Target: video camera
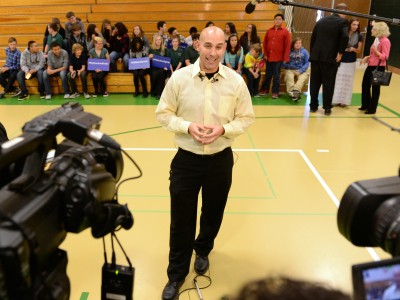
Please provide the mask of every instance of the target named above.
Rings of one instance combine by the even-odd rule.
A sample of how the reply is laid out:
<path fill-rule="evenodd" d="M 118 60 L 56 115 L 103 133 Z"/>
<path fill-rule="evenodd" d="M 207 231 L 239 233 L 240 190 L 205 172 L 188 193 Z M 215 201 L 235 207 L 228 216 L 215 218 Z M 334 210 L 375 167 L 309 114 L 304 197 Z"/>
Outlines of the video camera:
<path fill-rule="evenodd" d="M 114 232 L 118 228 L 130 229 L 133 225 L 133 217 L 126 205 L 120 205 L 116 199 L 116 184 L 122 175 L 123 161 L 120 146 L 111 138 L 99 132 L 101 117 L 85 112 L 79 103 L 66 103 L 61 107 L 39 116 L 24 125 L 23 134 L 0 145 L 0 177 L 2 177 L 0 188 L 0 299 L 21 300 L 30 299 L 51 300 L 68 299 L 70 294 L 70 283 L 66 274 L 67 258 L 66 252 L 58 248 L 69 232 L 79 233 L 90 226 L 93 237 L 98 238 Z M 55 150 L 53 162 L 47 163 L 48 153 Z M 57 136 L 61 133 L 67 139 L 57 144 Z"/>
<path fill-rule="evenodd" d="M 394 257 L 400 255 L 400 176 L 389 177 L 355 182 L 348 187 L 343 196 L 339 208 L 337 218 L 338 227 L 341 234 L 354 245 L 364 247 L 380 247 Z M 386 260 L 355 265 L 352 266 L 353 287 L 354 293 L 354 300 L 365 300 L 400 299 L 400 293 L 398 292 L 397 296 L 387 296 L 391 289 L 397 290 L 396 284 L 400 292 L 400 257 Z"/>

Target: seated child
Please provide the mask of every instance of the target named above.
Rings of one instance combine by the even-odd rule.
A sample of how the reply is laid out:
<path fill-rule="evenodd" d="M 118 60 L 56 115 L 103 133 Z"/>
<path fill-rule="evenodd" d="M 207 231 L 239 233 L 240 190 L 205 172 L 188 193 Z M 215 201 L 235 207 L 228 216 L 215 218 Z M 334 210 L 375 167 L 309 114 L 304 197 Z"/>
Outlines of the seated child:
<path fill-rule="evenodd" d="M 287 92 L 291 96 L 293 101 L 298 101 L 301 97 L 301 91 L 304 85 L 308 79 L 308 75 L 307 70 L 309 66 L 309 54 L 306 49 L 302 47 L 302 38 L 296 38 L 291 42 L 290 61 L 287 63 L 283 63 L 283 69 L 285 69 L 285 80 Z"/>

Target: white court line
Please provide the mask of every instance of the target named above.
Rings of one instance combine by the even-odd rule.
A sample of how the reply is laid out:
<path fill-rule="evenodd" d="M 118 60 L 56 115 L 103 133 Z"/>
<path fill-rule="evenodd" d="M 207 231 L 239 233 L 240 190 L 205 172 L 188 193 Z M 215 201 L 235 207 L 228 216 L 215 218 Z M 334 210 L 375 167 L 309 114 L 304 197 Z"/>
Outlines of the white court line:
<path fill-rule="evenodd" d="M 303 151 L 299 149 L 233 149 L 234 152 L 279 152 L 298 153 L 303 159 L 323 188 L 326 192 L 337 208 L 339 207 L 339 201 L 322 177 Z M 177 151 L 177 148 L 122 148 L 126 151 Z M 366 249 L 374 261 L 382 260 L 380 258 L 374 249 L 366 246 Z"/>

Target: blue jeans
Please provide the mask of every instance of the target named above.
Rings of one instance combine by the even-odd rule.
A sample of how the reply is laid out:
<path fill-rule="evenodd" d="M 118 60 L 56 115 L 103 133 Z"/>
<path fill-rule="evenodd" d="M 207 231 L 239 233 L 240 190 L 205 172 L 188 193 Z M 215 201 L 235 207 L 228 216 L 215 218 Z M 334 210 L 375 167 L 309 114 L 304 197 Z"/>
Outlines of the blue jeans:
<path fill-rule="evenodd" d="M 17 80 L 22 93 L 22 94 L 27 95 L 28 93 L 25 82 L 25 72 L 21 70 L 20 70 L 17 75 Z M 38 90 L 41 95 L 44 91 L 43 75 L 44 69 L 40 69 L 38 70 L 34 74 L 33 73 L 31 78 L 32 78 L 36 77 L 38 81 Z"/>
<path fill-rule="evenodd" d="M 67 70 L 63 70 L 61 71 L 51 75 L 48 75 L 46 70 L 43 73 L 43 78 L 45 91 L 46 95 L 51 95 L 50 77 L 60 76 L 61 78 L 63 89 L 63 90 L 65 94 L 69 94 L 70 92 L 69 88 L 67 75 L 68 71 Z"/>
<path fill-rule="evenodd" d="M 129 55 L 130 54 L 126 53 L 124 55 L 120 52 L 112 51 L 110 54 L 110 70 L 111 72 L 115 72 L 117 71 L 116 62 L 119 58 L 122 58 L 125 72 L 128 71 Z"/>
<path fill-rule="evenodd" d="M 272 80 L 273 80 L 272 87 L 272 93 L 277 94 L 279 93 L 280 79 L 280 74 L 282 63 L 283 62 L 267 62 L 266 67 L 266 74 L 264 82 L 262 84 L 261 90 L 265 91 L 266 90 L 268 91 L 270 87 L 271 81 Z"/>

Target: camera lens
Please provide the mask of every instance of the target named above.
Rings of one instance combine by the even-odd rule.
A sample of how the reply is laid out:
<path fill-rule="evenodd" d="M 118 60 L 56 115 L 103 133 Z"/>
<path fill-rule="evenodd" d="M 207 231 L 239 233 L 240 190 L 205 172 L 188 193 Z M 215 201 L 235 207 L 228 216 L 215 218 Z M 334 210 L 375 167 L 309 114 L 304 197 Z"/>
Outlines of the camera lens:
<path fill-rule="evenodd" d="M 387 200 L 381 204 L 374 214 L 372 231 L 373 229 L 373 238 L 380 247 L 389 253 L 393 256 L 398 256 L 400 253 L 400 197 L 394 197 Z"/>

